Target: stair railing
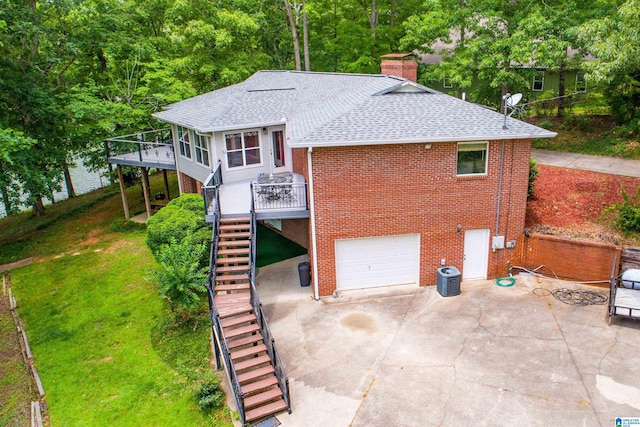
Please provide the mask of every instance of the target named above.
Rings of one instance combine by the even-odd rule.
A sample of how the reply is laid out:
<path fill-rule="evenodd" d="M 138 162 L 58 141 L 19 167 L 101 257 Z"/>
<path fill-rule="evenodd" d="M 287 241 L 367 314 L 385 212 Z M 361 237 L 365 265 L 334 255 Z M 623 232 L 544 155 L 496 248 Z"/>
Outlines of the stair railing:
<path fill-rule="evenodd" d="M 245 414 L 244 397 L 231 354 L 231 351 L 222 329 L 220 316 L 215 305 L 215 290 L 217 273 L 216 268 L 218 253 L 218 248 L 220 224 L 220 213 L 219 200 L 217 198 L 215 220 L 212 233 L 210 256 L 210 264 L 209 273 L 207 279 L 207 289 L 210 319 L 212 327 L 212 334 L 214 338 L 214 350 L 216 362 L 216 369 L 221 369 L 223 365 L 229 379 L 238 411 L 239 417 L 242 425 L 245 425 Z M 222 364 L 220 359 L 222 354 Z"/>
<path fill-rule="evenodd" d="M 215 307 L 212 290 L 209 287 L 209 304 L 212 309 L 210 315 L 211 322 L 216 341 L 219 346 L 223 357 L 224 367 L 232 389 L 241 424 L 244 426 L 246 418 L 245 412 L 244 397 L 232 357 L 228 341 L 223 332 L 222 329 L 220 316 Z M 217 350 L 216 347 L 216 357 L 218 358 Z M 219 364 L 216 369 L 220 369 Z M 218 359 L 216 359 L 218 365 Z"/>
<path fill-rule="evenodd" d="M 268 325 L 264 311 L 255 286 L 256 273 L 257 222 L 252 199 L 251 205 L 250 248 L 250 267 L 249 271 L 250 291 L 250 302 L 254 310 L 258 325 L 262 333 L 263 339 L 280 388 L 283 394 L 283 398 L 287 406 L 287 411 L 291 413 L 290 395 L 289 388 L 289 380 L 284 370 L 284 366 L 277 350 L 273 336 Z"/>

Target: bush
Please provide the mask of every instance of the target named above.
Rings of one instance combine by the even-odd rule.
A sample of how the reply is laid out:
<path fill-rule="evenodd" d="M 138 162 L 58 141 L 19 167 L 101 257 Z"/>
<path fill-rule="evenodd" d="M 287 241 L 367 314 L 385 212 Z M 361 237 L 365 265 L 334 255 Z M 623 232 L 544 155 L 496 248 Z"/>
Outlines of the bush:
<path fill-rule="evenodd" d="M 538 123 L 538 126 L 544 129 L 552 131 L 554 128 L 554 123 L 548 120 L 543 120 Z"/>
<path fill-rule="evenodd" d="M 196 393 L 196 400 L 201 410 L 209 410 L 222 407 L 224 403 L 224 394 L 220 386 L 220 381 L 217 377 L 211 376 L 200 383 L 199 389 Z"/>
<path fill-rule="evenodd" d="M 539 170 L 536 162 L 534 158 L 530 158 L 529 176 L 528 183 L 528 198 L 532 198 L 534 196 L 535 186 L 535 181 L 539 174 Z"/>
<path fill-rule="evenodd" d="M 173 238 L 168 245 L 162 245 L 157 257 L 161 269 L 152 271 L 151 273 L 160 286 L 160 294 L 169 300 L 173 312 L 181 309 L 183 320 L 188 320 L 190 311 L 197 307 L 200 298 L 206 291 L 207 267 L 200 266 L 200 260 L 206 251 L 206 243 L 193 244 L 191 237 L 187 236 L 180 242 L 176 242 Z"/>
<path fill-rule="evenodd" d="M 146 243 L 157 260 L 161 250 L 172 241 L 180 244 L 188 235 L 194 245 L 205 243 L 209 249 L 212 230 L 211 226 L 205 222 L 204 202 L 202 196 L 195 194 L 184 194 L 170 202 L 164 208 L 147 220 L 147 230 Z M 201 266 L 208 266 L 208 249 L 200 261 Z"/>
<path fill-rule="evenodd" d="M 621 188 L 621 194 L 624 201 L 606 208 L 605 213 L 616 213 L 616 218 L 614 221 L 614 225 L 627 233 L 635 231 L 640 233 L 640 187 L 638 187 L 635 201 L 625 193 L 624 188 Z"/>

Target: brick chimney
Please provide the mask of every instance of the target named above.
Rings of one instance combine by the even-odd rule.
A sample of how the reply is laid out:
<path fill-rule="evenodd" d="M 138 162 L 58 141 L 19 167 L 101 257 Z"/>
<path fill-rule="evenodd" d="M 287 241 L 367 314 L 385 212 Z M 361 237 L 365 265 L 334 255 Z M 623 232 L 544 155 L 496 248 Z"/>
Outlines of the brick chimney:
<path fill-rule="evenodd" d="M 381 74 L 402 77 L 417 83 L 417 73 L 418 63 L 412 54 L 393 54 L 387 54 L 382 56 L 381 67 Z"/>

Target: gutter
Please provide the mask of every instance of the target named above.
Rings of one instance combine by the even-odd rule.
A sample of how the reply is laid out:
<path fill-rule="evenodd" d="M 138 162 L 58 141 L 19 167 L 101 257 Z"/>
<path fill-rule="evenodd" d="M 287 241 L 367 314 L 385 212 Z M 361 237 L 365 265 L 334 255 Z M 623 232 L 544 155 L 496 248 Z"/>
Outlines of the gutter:
<path fill-rule="evenodd" d="M 422 143 L 459 142 L 485 141 L 506 140 L 522 140 L 538 138 L 554 138 L 558 133 L 545 131 L 538 134 L 531 133 L 529 134 L 495 134 L 475 136 L 469 136 L 435 137 L 424 137 L 403 139 L 359 140 L 335 141 L 292 142 L 289 144 L 293 148 L 330 147 L 353 146 L 382 145 Z"/>

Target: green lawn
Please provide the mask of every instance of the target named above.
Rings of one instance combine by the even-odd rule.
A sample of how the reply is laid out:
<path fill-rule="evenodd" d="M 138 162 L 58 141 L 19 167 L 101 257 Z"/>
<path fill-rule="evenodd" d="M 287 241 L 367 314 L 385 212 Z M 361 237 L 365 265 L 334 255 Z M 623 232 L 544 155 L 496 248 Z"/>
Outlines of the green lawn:
<path fill-rule="evenodd" d="M 609 116 L 572 115 L 568 119 L 551 116 L 531 117 L 526 120 L 559 134 L 554 138 L 534 139 L 533 144 L 534 148 L 616 157 L 635 159 L 640 159 L 640 143 L 636 140 L 622 135 Z"/>
<path fill-rule="evenodd" d="M 59 216 L 57 220 L 23 238 L 18 246 L 21 256 L 35 256 L 34 264 L 12 271 L 13 289 L 43 384 L 52 426 L 180 426 L 231 426 L 228 408 L 206 413 L 199 409 L 193 393 L 199 382 L 212 375 L 209 365 L 209 327 L 204 300 L 201 314 L 186 324 L 177 324 L 165 301 L 160 298 L 155 284 L 144 279 L 156 264 L 144 242 L 144 231 L 117 232 L 109 229 L 113 219 L 123 216 L 119 196 L 113 194 L 70 215 Z M 8 247 L 16 247 L 9 237 L 0 253 L 4 259 L 10 258 Z M 4 235 L 11 235 L 5 226 L 16 219 L 0 220 Z M 139 188 L 130 189 L 135 205 Z M 14 229 L 15 235 L 24 235 L 21 226 Z M 0 382 L 0 397 L 5 388 Z"/>
<path fill-rule="evenodd" d="M 20 303 L 19 311 L 27 328 L 36 362 L 46 391 L 52 425 L 131 426 L 149 425 L 184 426 L 212 425 L 212 418 L 198 409 L 190 384 L 207 373 L 209 352 L 208 344 L 209 334 L 206 321 L 200 321 L 193 332 L 192 325 L 176 328 L 154 284 L 145 280 L 145 271 L 155 265 L 144 243 L 144 233 L 127 236 L 126 244 L 98 252 L 90 251 L 77 255 L 68 255 L 13 271 L 14 291 Z M 176 358 L 176 347 L 182 349 Z"/>

